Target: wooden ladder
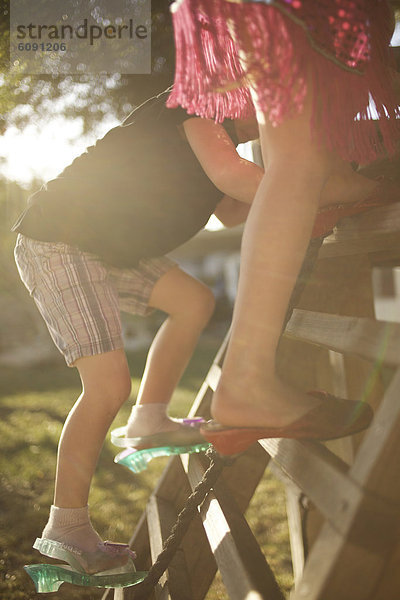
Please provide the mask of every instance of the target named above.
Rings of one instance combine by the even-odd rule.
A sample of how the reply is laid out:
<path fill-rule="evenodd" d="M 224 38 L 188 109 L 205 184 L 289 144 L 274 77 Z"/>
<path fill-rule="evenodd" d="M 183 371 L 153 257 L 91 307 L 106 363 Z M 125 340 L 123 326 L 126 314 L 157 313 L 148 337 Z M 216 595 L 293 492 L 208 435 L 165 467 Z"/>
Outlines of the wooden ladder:
<path fill-rule="evenodd" d="M 201 506 L 167 572 L 161 579 L 150 598 L 178 600 L 199 600 L 204 599 L 218 568 L 226 589 L 226 597 L 236 600 L 282 600 L 284 596 L 243 515 L 267 466 L 286 484 L 287 508 L 295 583 L 290 600 L 400 600 L 400 476 L 400 324 L 377 321 L 374 317 L 371 272 L 374 265 L 400 265 L 400 203 L 345 221 L 323 244 L 312 276 L 288 324 L 279 349 L 279 369 L 285 379 L 304 389 L 324 389 L 345 397 L 368 400 L 376 409 L 374 421 L 367 433 L 327 444 L 278 439 L 260 440 L 226 469 Z M 182 455 L 169 461 L 130 541 L 138 554 L 137 569 L 148 569 L 158 554 L 188 496 L 203 476 L 208 460 L 202 455 Z M 217 385 L 227 341 L 226 337 L 189 413 L 208 417 L 211 396 Z M 106 592 L 104 599 L 113 594 L 117 600 L 135 599 L 135 587 Z M 304 510 L 309 514 L 304 528 Z M 269 510 L 266 497 L 265 514 Z"/>

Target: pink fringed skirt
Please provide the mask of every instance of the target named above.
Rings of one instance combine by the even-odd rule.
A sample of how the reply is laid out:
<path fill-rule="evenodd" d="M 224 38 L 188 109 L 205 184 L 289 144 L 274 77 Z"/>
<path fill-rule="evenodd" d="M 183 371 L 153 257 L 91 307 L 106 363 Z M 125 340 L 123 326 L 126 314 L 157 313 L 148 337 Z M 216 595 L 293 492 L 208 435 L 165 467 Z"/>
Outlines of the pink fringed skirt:
<path fill-rule="evenodd" d="M 278 126 L 285 118 L 300 113 L 310 86 L 313 106 L 310 126 L 315 140 L 347 160 L 365 163 L 393 152 L 400 133 L 399 120 L 400 113 L 393 90 L 389 44 L 394 22 L 387 0 L 265 0 L 236 2 L 227 0 L 179 0 L 172 6 L 176 48 L 176 69 L 174 87 L 168 101 L 170 107 L 183 106 L 189 113 L 221 121 L 225 118 L 244 118 L 254 114 L 251 87 L 259 110 L 265 113 L 269 121 Z"/>

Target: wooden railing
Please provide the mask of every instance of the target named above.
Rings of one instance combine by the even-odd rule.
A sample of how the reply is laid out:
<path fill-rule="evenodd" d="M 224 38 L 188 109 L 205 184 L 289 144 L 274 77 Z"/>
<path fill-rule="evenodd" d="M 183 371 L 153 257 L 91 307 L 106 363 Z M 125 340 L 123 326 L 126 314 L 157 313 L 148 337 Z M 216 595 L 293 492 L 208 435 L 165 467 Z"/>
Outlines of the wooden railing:
<path fill-rule="evenodd" d="M 400 596 L 400 324 L 377 321 L 374 316 L 371 270 L 376 265 L 400 265 L 400 202 L 344 221 L 322 246 L 314 271 L 288 324 L 279 349 L 279 369 L 283 377 L 302 389 L 324 389 L 344 397 L 368 400 L 375 408 L 374 422 L 367 433 L 327 444 L 289 440 L 262 440 L 237 459 L 233 466 L 227 467 L 199 510 L 168 570 L 154 590 L 155 599 L 199 600 L 204 599 L 218 568 L 226 589 L 226 598 L 282 600 L 284 596 L 243 515 L 267 466 L 286 484 L 287 508 L 295 583 L 291 600 L 398 600 Z M 207 459 L 200 455 L 184 455 L 170 460 L 132 537 L 132 545 L 138 553 L 138 569 L 147 569 L 159 553 L 175 519 L 191 491 L 201 479 L 207 466 Z M 226 344 L 225 340 L 197 396 L 190 414 L 208 417 L 211 395 L 217 384 Z M 120 599 L 135 599 L 135 588 L 106 593 Z M 303 523 L 305 509 L 308 515 L 306 528 Z M 265 498 L 265 514 L 270 509 Z"/>

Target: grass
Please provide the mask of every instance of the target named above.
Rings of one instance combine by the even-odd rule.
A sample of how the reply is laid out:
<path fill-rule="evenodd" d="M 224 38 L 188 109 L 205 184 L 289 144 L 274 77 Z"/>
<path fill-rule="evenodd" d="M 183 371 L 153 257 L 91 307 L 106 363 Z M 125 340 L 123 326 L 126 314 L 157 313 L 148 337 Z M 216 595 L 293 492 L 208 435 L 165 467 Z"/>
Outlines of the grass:
<path fill-rule="evenodd" d="M 52 501 L 54 471 L 57 445 L 63 422 L 80 390 L 76 371 L 59 364 L 43 368 L 21 370 L 0 368 L 0 575 L 0 599 L 5 600 L 27 600 L 40 598 L 22 567 L 26 564 L 41 562 L 41 557 L 32 548 L 33 541 L 40 533 L 47 520 L 49 506 Z M 112 463 L 116 451 L 108 438 L 104 446 L 92 488 L 90 501 L 92 520 L 104 539 L 110 539 L 123 542 L 128 540 L 152 490 L 168 459 L 159 459 L 152 462 L 146 471 L 138 475 L 131 474 L 126 468 Z M 248 510 L 247 517 L 253 530 L 284 590 L 289 591 L 292 581 L 283 491 L 279 483 L 267 473 L 261 482 Z M 176 415 L 185 414 L 201 384 L 217 349 L 218 343 L 205 338 L 200 345 L 174 397 L 171 412 Z M 101 597 L 102 590 L 80 588 L 64 584 L 57 593 L 47 594 L 46 598 L 93 600 Z M 138 385 L 138 376 L 144 364 L 144 352 L 129 356 L 133 381 L 133 397 Z M 206 600 L 221 600 L 227 597 L 218 575 Z M 130 410 L 129 402 L 121 410 L 113 426 L 124 425 Z"/>

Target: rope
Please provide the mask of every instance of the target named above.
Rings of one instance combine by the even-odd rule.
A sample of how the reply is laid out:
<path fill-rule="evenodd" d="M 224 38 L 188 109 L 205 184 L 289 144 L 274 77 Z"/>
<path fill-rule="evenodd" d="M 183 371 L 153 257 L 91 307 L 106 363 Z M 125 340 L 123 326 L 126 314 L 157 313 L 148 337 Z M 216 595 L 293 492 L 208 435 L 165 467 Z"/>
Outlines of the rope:
<path fill-rule="evenodd" d="M 184 507 L 179 514 L 169 536 L 165 541 L 163 549 L 150 569 L 146 577 L 141 584 L 135 587 L 135 600 L 144 600 L 152 590 L 168 567 L 184 536 L 190 524 L 197 512 L 198 507 L 201 505 L 219 477 L 224 467 L 233 463 L 235 459 L 219 455 L 213 448 L 209 448 L 206 453 L 211 462 L 202 479 L 194 489 L 192 493 L 188 498 Z"/>

